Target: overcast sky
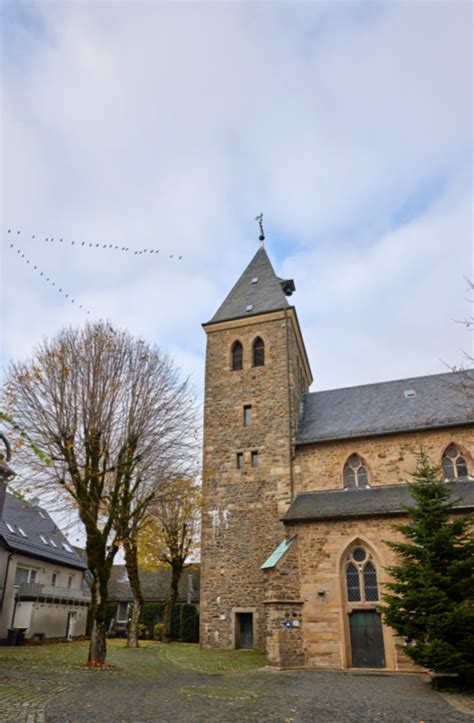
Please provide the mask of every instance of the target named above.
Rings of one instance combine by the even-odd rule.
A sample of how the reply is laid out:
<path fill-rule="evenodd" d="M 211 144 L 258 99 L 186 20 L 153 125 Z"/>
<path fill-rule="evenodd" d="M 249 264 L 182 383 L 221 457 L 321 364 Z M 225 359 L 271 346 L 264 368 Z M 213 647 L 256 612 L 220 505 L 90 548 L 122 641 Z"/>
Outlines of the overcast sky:
<path fill-rule="evenodd" d="M 295 278 L 297 308 L 315 378 L 313 390 L 440 372 L 460 363 L 473 338 L 455 320 L 469 314 L 464 276 L 473 276 L 472 159 L 472 7 L 470 2 L 192 3 L 134 2 L 3 3 L 1 278 L 2 284 L 1 361 L 29 355 L 37 341 L 67 325 L 103 317 L 160 345 L 194 381 L 199 394 L 203 385 L 205 337 L 200 325 L 211 317 L 258 247 L 257 213 L 263 212 L 269 253 L 278 275 Z M 96 249 L 96 243 L 129 247 L 130 252 Z M 160 253 L 135 255 L 132 250 L 160 249 Z"/>

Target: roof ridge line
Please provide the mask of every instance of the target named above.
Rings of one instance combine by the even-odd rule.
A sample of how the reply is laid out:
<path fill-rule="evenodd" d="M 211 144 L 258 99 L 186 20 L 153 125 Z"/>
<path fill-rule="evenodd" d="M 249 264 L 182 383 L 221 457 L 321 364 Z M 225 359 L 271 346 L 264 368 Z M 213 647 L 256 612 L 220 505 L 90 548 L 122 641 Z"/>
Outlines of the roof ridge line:
<path fill-rule="evenodd" d="M 424 379 L 437 377 L 452 376 L 473 372 L 474 374 L 474 368 L 470 369 L 428 374 L 415 377 L 414 376 L 376 382 L 367 383 L 342 387 L 335 387 L 328 389 L 323 389 L 305 393 L 304 397 L 328 392 L 343 391 L 350 389 L 357 389 L 372 386 L 381 386 L 381 385 L 397 383 L 405 381 L 414 381 Z"/>

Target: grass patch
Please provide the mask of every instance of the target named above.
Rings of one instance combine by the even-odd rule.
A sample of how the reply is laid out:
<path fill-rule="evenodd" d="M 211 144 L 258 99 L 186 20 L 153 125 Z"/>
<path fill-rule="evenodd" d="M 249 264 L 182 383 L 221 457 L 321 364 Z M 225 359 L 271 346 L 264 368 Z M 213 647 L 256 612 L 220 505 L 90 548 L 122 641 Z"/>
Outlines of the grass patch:
<path fill-rule="evenodd" d="M 124 673 L 129 676 L 166 675 L 170 665 L 205 673 L 230 673 L 249 672 L 265 665 L 265 656 L 257 651 L 245 650 L 201 650 L 198 644 L 180 643 L 165 644 L 155 641 L 141 641 L 139 649 L 128 649 L 124 640 L 109 640 L 107 644 L 107 664 L 113 667 L 108 670 L 98 672 L 115 675 Z M 54 643 L 45 645 L 10 647 L 0 647 L 0 666 L 13 671 L 26 670 L 30 672 L 46 673 L 77 674 L 80 670 L 84 674 L 91 675 L 95 671 L 85 668 L 89 645 L 87 640 L 67 643 Z"/>
<path fill-rule="evenodd" d="M 265 663 L 265 654 L 252 650 L 202 650 L 197 644 L 171 643 L 163 646 L 163 656 L 172 664 L 185 668 L 205 673 L 215 673 L 248 672 L 263 667 Z"/>

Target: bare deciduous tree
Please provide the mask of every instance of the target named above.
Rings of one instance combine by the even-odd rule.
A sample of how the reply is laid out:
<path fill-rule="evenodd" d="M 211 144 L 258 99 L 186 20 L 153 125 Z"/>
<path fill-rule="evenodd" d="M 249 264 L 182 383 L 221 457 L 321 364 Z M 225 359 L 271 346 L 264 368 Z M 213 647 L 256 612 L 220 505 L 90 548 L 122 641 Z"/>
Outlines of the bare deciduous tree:
<path fill-rule="evenodd" d="M 127 332 L 114 329 L 109 323 L 87 324 L 83 329 L 65 329 L 50 341 L 44 341 L 35 351 L 32 360 L 11 364 L 5 386 L 5 404 L 21 430 L 52 462 L 47 466 L 35 456 L 30 445 L 24 445 L 19 453 L 32 471 L 31 483 L 39 490 L 54 492 L 75 506 L 86 533 L 87 564 L 92 576 L 92 629 L 89 657 L 89 665 L 103 666 L 106 656 L 106 619 L 107 589 L 114 557 L 123 541 L 125 552 L 134 544 L 132 517 L 137 521 L 145 519 L 147 506 L 162 493 L 163 481 L 172 478 L 187 460 L 194 421 L 194 409 L 187 382 L 182 382 L 168 358 Z"/>

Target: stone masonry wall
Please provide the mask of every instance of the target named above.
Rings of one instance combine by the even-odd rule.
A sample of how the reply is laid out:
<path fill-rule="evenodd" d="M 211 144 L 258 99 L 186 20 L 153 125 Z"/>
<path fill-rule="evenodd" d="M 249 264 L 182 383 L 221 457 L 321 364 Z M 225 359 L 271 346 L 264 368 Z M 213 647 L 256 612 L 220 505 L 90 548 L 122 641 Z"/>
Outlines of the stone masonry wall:
<path fill-rule="evenodd" d="M 254 643 L 257 648 L 264 649 L 264 574 L 260 566 L 285 536 L 284 528 L 279 519 L 289 506 L 291 492 L 290 475 L 291 446 L 289 433 L 294 421 L 290 419 L 289 396 L 288 351 L 292 360 L 297 352 L 287 330 L 291 324 L 282 313 L 260 316 L 257 321 L 244 319 L 239 327 L 231 323 L 208 328 L 204 422 L 201 609 L 201 643 L 205 646 L 232 648 L 235 643 L 235 612 L 254 612 Z M 251 367 L 251 345 L 256 336 L 261 336 L 265 343 L 265 367 Z M 230 371 L 231 346 L 237 338 L 244 346 L 244 368 L 240 371 Z M 243 423 L 243 405 L 252 405 L 252 424 L 247 428 Z M 243 469 L 236 469 L 236 456 L 239 451 L 244 455 Z M 251 451 L 258 451 L 258 468 L 251 467 Z M 291 415 L 296 418 L 298 407 L 296 396 Z"/>
<path fill-rule="evenodd" d="M 267 664 L 278 667 L 302 667 L 304 663 L 303 638 L 302 602 L 300 598 L 300 586 L 298 560 L 297 538 L 291 547 L 279 561 L 276 566 L 265 571 L 265 588 L 266 642 Z"/>
<path fill-rule="evenodd" d="M 369 474 L 369 483 L 373 486 L 405 483 L 416 467 L 416 455 L 422 447 L 433 463 L 441 466 L 443 452 L 451 442 L 456 443 L 465 455 L 470 472 L 474 475 L 474 437 L 472 428 L 464 427 L 457 427 L 447 429 L 428 431 L 404 433 L 367 438 L 326 442 L 298 447 L 294 464 L 295 493 L 343 488 L 343 468 L 349 456 L 353 453 L 357 453 L 365 460 Z"/>
<path fill-rule="evenodd" d="M 383 583 L 389 580 L 385 568 L 395 562 L 395 555 L 384 541 L 399 539 L 400 535 L 392 526 L 401 522 L 400 517 L 353 520 L 335 520 L 313 523 L 302 523 L 295 525 L 298 535 L 298 552 L 301 587 L 301 598 L 304 604 L 302 626 L 304 642 L 305 666 L 313 668 L 351 668 L 350 638 L 348 616 L 351 610 L 376 608 L 377 604 L 347 603 L 344 575 L 345 552 L 354 543 L 361 544 L 371 553 L 376 566 L 380 593 L 383 589 Z M 383 626 L 386 669 L 414 672 L 417 668 L 397 646 L 397 640 L 391 628 Z"/>

